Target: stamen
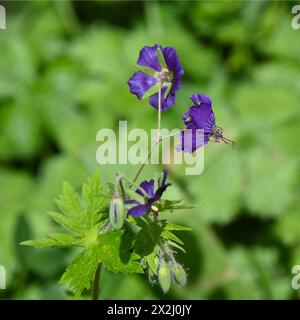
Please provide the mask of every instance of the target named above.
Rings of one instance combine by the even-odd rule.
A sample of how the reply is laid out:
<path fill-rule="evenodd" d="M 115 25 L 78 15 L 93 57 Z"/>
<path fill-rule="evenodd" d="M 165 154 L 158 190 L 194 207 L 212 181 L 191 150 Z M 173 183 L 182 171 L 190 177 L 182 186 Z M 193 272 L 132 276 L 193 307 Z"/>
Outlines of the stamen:
<path fill-rule="evenodd" d="M 156 213 L 160 210 L 155 206 L 153 205 L 152 204 L 151 209 L 152 211 Z"/>
<path fill-rule="evenodd" d="M 170 76 L 169 78 L 168 72 L 162 72 L 161 77 L 162 82 L 169 82 L 170 80 Z"/>
<path fill-rule="evenodd" d="M 222 135 L 222 140 L 225 144 L 229 144 L 232 145 L 232 148 L 235 149 L 235 144 L 237 144 L 233 141 L 223 136 Z"/>

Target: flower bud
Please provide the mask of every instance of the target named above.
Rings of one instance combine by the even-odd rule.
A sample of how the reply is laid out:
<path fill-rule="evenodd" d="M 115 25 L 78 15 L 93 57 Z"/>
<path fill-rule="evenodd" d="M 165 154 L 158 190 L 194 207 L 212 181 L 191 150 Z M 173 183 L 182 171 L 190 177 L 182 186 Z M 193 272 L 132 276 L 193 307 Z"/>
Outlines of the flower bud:
<path fill-rule="evenodd" d="M 159 283 L 164 293 L 165 293 L 170 289 L 171 281 L 171 273 L 169 264 L 163 259 L 162 259 L 159 264 L 158 271 L 158 277 Z"/>
<path fill-rule="evenodd" d="M 175 262 L 172 266 L 172 273 L 175 280 L 177 284 L 181 286 L 181 287 L 185 286 L 187 281 L 187 277 L 186 273 L 184 269 L 179 263 Z"/>
<path fill-rule="evenodd" d="M 117 195 L 112 198 L 110 205 L 110 213 L 109 211 L 110 220 L 114 228 L 118 230 L 122 228 L 124 222 L 125 214 L 124 204 L 122 199 L 121 197 Z"/>

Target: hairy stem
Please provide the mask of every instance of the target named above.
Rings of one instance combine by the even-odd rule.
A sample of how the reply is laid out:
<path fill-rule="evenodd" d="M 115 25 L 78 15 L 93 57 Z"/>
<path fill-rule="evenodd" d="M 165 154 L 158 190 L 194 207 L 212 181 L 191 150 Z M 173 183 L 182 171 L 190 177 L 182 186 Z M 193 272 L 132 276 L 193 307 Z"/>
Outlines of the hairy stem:
<path fill-rule="evenodd" d="M 150 151 L 149 151 L 147 156 L 145 160 L 140 167 L 133 180 L 134 184 L 143 170 L 145 166 L 150 158 L 152 153 L 156 147 L 159 143 L 160 142 L 156 142 Z"/>
<path fill-rule="evenodd" d="M 172 137 L 176 135 L 179 135 L 181 131 L 184 131 L 182 130 L 177 130 L 179 131 L 175 130 L 177 131 L 173 133 L 165 136 L 161 136 L 160 139 L 161 141 Z"/>
<path fill-rule="evenodd" d="M 133 179 L 134 184 L 135 183 L 150 158 L 152 153 L 156 147 L 161 141 L 160 135 L 161 123 L 161 81 L 159 82 L 158 101 L 158 135 L 157 140 L 153 147 L 152 148 L 148 153 L 146 158 L 141 165 L 138 171 Z"/>
<path fill-rule="evenodd" d="M 134 183 L 136 182 L 132 181 L 129 179 L 124 175 L 123 175 L 121 176 L 120 177 L 120 181 L 122 181 L 122 179 L 123 179 L 129 183 L 129 184 L 137 189 L 142 193 L 144 197 L 149 198 L 149 197 L 145 190 L 138 185 Z"/>
<path fill-rule="evenodd" d="M 92 300 L 98 300 L 99 296 L 100 277 L 100 276 L 102 265 L 100 262 L 99 264 L 96 271 L 95 276 L 93 283 L 92 298 Z"/>
<path fill-rule="evenodd" d="M 125 189 L 123 184 L 122 179 L 119 180 L 120 186 L 120 187 L 123 199 L 126 199 L 126 194 Z"/>
<path fill-rule="evenodd" d="M 161 80 L 159 83 L 158 100 L 158 140 L 157 138 L 158 142 L 160 140 L 160 136 L 161 122 Z"/>

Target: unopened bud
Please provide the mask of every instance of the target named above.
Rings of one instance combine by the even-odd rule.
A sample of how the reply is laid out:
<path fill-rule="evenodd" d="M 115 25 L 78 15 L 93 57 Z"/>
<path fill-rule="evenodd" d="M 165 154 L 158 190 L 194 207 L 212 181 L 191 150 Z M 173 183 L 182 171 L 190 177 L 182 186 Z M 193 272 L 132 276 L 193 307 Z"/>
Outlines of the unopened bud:
<path fill-rule="evenodd" d="M 110 206 L 110 210 L 109 217 L 110 215 L 110 220 L 114 228 L 118 230 L 122 228 L 124 222 L 125 214 L 124 204 L 122 198 L 119 196 L 114 196 L 111 201 Z"/>
<path fill-rule="evenodd" d="M 162 259 L 159 264 L 158 271 L 158 277 L 159 283 L 164 293 L 168 292 L 169 288 L 170 290 L 171 280 L 171 273 L 169 264 L 163 259 Z"/>
<path fill-rule="evenodd" d="M 186 273 L 184 269 L 179 263 L 175 262 L 172 266 L 172 273 L 177 284 L 181 286 L 181 287 L 185 286 L 187 281 L 187 277 Z"/>

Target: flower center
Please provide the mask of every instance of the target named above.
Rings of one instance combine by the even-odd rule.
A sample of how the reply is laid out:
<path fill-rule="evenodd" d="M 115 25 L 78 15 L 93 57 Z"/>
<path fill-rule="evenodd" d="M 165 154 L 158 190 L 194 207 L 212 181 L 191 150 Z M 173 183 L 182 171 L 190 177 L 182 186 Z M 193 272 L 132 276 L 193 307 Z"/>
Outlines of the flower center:
<path fill-rule="evenodd" d="M 170 83 L 171 81 L 172 72 L 171 72 L 167 69 L 162 69 L 162 71 L 161 72 L 157 72 L 155 73 L 155 77 L 161 80 L 162 84 L 166 83 Z"/>
<path fill-rule="evenodd" d="M 169 76 L 169 72 L 167 71 L 162 71 L 161 74 L 161 79 L 163 83 L 166 82 L 170 82 L 170 80 L 171 80 Z"/>
<path fill-rule="evenodd" d="M 156 206 L 152 205 L 151 208 L 152 211 L 156 213 L 158 212 L 158 208 Z"/>

